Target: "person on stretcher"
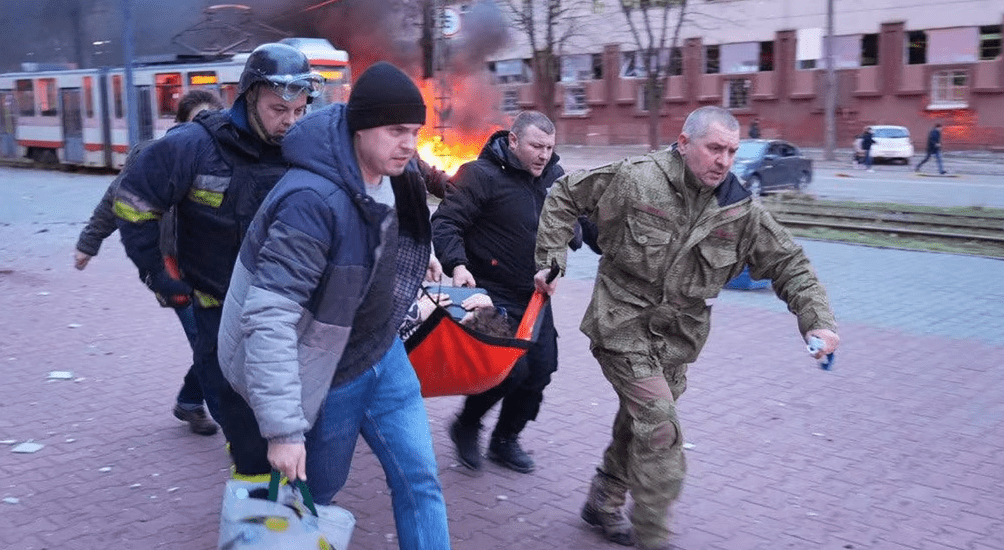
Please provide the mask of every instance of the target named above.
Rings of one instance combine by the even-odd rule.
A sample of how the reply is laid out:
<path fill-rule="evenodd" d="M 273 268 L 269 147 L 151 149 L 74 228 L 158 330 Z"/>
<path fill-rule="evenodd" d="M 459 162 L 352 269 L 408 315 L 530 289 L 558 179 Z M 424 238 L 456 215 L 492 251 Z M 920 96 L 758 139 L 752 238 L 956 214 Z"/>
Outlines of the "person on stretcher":
<path fill-rule="evenodd" d="M 490 297 L 484 293 L 478 293 L 465 298 L 460 305 L 467 313 L 459 320 L 460 324 L 476 332 L 492 336 L 510 338 L 515 334 L 515 329 L 510 321 L 504 308 L 495 307 Z M 445 293 L 430 293 L 420 292 L 419 297 L 409 310 L 400 328 L 401 340 L 406 340 L 436 308 L 437 302 L 440 307 L 446 308 L 453 303 L 449 295 Z"/>

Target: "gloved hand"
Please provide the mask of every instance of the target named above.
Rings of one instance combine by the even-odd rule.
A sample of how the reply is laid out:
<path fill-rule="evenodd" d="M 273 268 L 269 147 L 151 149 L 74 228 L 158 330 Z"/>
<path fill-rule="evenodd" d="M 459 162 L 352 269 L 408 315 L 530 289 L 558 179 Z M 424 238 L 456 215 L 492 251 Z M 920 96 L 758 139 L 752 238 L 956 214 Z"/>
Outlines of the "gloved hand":
<path fill-rule="evenodd" d="M 156 295 L 158 300 L 163 307 L 183 308 L 188 306 L 191 302 L 192 287 L 183 281 L 171 277 L 164 269 L 147 275 L 146 280 L 146 284 Z"/>

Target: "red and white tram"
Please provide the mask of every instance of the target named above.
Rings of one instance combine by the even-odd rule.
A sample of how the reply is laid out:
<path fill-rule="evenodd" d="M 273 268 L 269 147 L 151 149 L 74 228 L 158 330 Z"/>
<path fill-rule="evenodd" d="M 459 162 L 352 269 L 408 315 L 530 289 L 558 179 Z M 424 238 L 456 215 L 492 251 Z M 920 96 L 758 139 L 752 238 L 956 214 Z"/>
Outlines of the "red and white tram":
<path fill-rule="evenodd" d="M 0 74 L 0 159 L 81 166 L 121 168 L 128 153 L 128 96 L 125 92 L 125 73 L 123 68 L 101 68 L 19 72 Z M 184 93 L 193 88 L 209 88 L 218 93 L 228 106 L 235 100 L 240 75 L 248 53 L 209 59 L 139 64 L 133 68 L 133 81 L 136 92 L 140 141 L 160 137 L 173 125 L 179 100 Z M 305 52 L 313 68 L 327 79 L 321 96 L 313 101 L 312 108 L 347 100 L 351 81 L 347 52 L 336 49 L 325 39 L 290 38 L 283 41 Z"/>

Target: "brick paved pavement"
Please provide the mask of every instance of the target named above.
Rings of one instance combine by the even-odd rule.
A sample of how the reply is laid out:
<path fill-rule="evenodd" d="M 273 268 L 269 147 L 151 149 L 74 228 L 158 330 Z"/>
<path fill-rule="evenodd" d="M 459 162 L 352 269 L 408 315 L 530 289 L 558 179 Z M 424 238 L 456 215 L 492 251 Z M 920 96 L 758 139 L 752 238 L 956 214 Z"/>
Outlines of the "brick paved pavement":
<path fill-rule="evenodd" d="M 834 300 L 844 341 L 833 372 L 820 371 L 805 353 L 791 317 L 768 292 L 725 291 L 716 303 L 712 335 L 702 358 L 691 368 L 690 385 L 679 405 L 692 468 L 683 496 L 673 510 L 674 543 L 680 550 L 825 549 L 1004 549 L 1004 367 L 1004 312 L 1001 287 L 1004 261 L 804 242 Z M 12 454 L 10 444 L 0 444 L 0 500 L 0 521 L 0 549 L 213 549 L 227 464 L 222 436 L 197 437 L 169 414 L 189 358 L 187 345 L 173 313 L 157 307 L 114 238 L 84 273 L 72 270 L 70 256 L 80 224 L 65 224 L 62 216 L 1 217 L 0 228 L 0 441 L 35 441 L 45 446 L 34 454 Z M 576 328 L 592 284 L 587 280 L 569 278 L 555 297 L 561 362 L 539 418 L 523 435 L 540 468 L 532 475 L 520 475 L 489 464 L 477 475 L 458 466 L 445 430 L 460 398 L 427 399 L 455 549 L 614 549 L 577 519 L 591 473 L 604 447 L 615 408 L 614 397 Z M 360 443 L 348 484 L 337 499 L 357 515 L 354 550 L 396 549 L 388 494 L 378 463 Z M 60 188 L 68 218 L 90 209 L 102 189 Z M 52 370 L 72 370 L 75 380 L 46 380 Z M 589 255 L 575 255 L 579 276 L 588 271 Z M 1 203 L 27 199 L 0 194 Z"/>

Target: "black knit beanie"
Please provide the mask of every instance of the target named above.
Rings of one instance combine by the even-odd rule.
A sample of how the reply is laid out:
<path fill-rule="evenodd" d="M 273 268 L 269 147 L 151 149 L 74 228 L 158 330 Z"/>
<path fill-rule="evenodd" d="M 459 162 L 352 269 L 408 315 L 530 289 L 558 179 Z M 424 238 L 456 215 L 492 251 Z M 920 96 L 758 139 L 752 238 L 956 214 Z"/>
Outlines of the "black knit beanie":
<path fill-rule="evenodd" d="M 347 106 L 347 121 L 350 132 L 394 124 L 424 124 L 426 119 L 426 109 L 421 93 L 413 81 L 403 72 L 392 64 L 381 61 L 369 67 L 359 78 L 352 89 Z"/>

